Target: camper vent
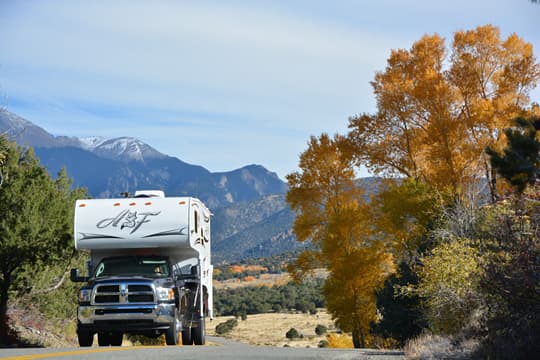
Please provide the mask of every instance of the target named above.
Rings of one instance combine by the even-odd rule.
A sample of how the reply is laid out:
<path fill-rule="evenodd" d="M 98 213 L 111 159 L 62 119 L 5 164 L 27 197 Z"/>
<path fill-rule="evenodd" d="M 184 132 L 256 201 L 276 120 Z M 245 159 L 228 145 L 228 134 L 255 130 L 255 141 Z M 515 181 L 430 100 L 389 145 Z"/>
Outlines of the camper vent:
<path fill-rule="evenodd" d="M 164 198 L 165 196 L 164 191 L 158 190 L 138 190 L 137 192 L 136 190 L 134 197 L 153 197 Z"/>

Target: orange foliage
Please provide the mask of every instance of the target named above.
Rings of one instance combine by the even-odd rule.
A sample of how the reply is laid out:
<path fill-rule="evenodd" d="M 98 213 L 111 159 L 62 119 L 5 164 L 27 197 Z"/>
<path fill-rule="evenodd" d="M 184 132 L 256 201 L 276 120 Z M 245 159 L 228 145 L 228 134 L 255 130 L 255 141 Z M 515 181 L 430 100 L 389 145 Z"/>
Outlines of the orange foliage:
<path fill-rule="evenodd" d="M 339 334 L 331 333 L 326 336 L 326 338 L 328 342 L 328 347 L 333 348 L 354 348 L 351 336 L 349 335 L 343 334 Z"/>
<path fill-rule="evenodd" d="M 248 282 L 252 282 L 256 280 L 257 279 L 253 276 L 248 276 L 244 277 L 243 281 Z"/>
<path fill-rule="evenodd" d="M 430 36 L 426 35 L 412 45 L 410 50 L 401 49 L 392 51 L 385 70 L 377 73 L 372 84 L 377 101 L 378 111 L 374 114 L 364 114 L 351 118 L 349 138 L 352 142 L 356 159 L 375 173 L 403 176 L 422 180 L 436 188 L 450 187 L 457 194 L 462 187 L 478 177 L 491 177 L 489 160 L 484 151 L 488 145 L 499 146 L 505 141 L 502 130 L 511 125 L 512 119 L 530 109 L 531 104 L 529 93 L 537 85 L 540 78 L 540 67 L 532 52 L 532 46 L 514 34 L 503 40 L 497 27 L 486 25 L 472 30 L 455 32 L 450 49 L 446 48 L 444 39 L 437 35 Z"/>
<path fill-rule="evenodd" d="M 241 273 L 245 271 L 245 266 L 239 265 L 231 265 L 230 268 L 231 272 L 234 273 Z"/>
<path fill-rule="evenodd" d="M 294 232 L 300 241 L 311 240 L 313 245 L 312 249 L 304 250 L 289 268 L 292 278 L 299 281 L 322 265 L 330 272 L 324 286 L 324 292 L 329 312 L 343 331 L 352 332 L 359 345 L 363 346 L 368 335 L 371 322 L 376 320 L 376 306 L 375 291 L 382 286 L 386 277 L 393 272 L 393 257 L 388 253 L 387 244 L 378 240 L 373 233 L 373 222 L 371 206 L 363 197 L 364 190 L 355 184 L 354 163 L 346 141 L 342 136 L 337 135 L 332 138 L 324 133 L 319 138 L 312 137 L 307 150 L 300 155 L 300 171 L 288 175 L 289 189 L 286 199 L 297 214 L 294 224 Z"/>
<path fill-rule="evenodd" d="M 229 270 L 233 273 L 237 274 L 249 271 L 256 272 L 267 272 L 268 268 L 258 265 L 231 265 Z"/>

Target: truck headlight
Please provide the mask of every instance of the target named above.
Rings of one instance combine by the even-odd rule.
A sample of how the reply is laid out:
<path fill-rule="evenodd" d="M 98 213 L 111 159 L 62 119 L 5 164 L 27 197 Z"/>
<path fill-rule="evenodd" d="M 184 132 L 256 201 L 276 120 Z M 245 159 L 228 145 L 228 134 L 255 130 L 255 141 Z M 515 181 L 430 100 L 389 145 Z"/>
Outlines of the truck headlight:
<path fill-rule="evenodd" d="M 79 292 L 79 297 L 78 295 L 79 301 L 80 302 L 90 302 L 91 298 L 92 289 L 81 289 Z"/>
<path fill-rule="evenodd" d="M 174 299 L 174 290 L 171 288 L 166 288 L 158 287 L 157 289 L 157 293 L 158 301 L 173 301 Z"/>

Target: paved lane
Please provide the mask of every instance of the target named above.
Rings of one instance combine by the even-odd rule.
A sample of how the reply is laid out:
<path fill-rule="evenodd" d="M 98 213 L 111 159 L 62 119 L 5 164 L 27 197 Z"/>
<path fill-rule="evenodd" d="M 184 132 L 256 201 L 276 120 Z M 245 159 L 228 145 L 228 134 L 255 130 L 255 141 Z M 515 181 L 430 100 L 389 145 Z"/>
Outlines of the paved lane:
<path fill-rule="evenodd" d="M 169 346 L 137 347 L 117 347 L 101 348 L 97 347 L 86 349 L 77 348 L 69 349 L 41 349 L 37 348 L 27 349 L 0 349 L 0 360 L 61 359 L 84 359 L 99 360 L 104 359 L 135 360 L 142 360 L 157 359 L 161 360 L 176 359 L 191 359 L 195 360 L 208 359 L 234 360 L 253 359 L 318 359 L 355 360 L 393 360 L 404 359 L 402 352 L 389 351 L 342 349 L 291 348 L 252 346 L 214 337 L 207 338 L 211 345 L 205 346 L 183 346 L 173 347 Z"/>

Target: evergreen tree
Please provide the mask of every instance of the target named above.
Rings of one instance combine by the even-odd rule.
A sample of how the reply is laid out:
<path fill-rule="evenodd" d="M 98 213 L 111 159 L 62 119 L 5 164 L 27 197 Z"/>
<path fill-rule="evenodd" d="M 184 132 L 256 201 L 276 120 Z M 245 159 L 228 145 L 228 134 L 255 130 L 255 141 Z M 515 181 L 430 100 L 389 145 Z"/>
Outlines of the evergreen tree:
<path fill-rule="evenodd" d="M 4 134 L 1 134 L 0 137 L 0 186 L 2 186 L 3 180 L 3 166 L 7 157 L 8 143 L 6 138 Z"/>
<path fill-rule="evenodd" d="M 517 127 L 505 129 L 505 133 L 508 140 L 508 144 L 501 154 L 489 146 L 486 151 L 490 157 L 491 165 L 500 175 L 511 183 L 520 194 L 524 191 L 527 185 L 534 185 L 539 174 L 540 154 L 540 142 L 537 138 L 537 133 L 540 129 L 540 118 L 534 118 L 528 119 L 520 117 L 515 120 Z"/>
<path fill-rule="evenodd" d="M 70 182 L 64 169 L 60 172 L 56 180 L 51 179 L 45 168 L 41 166 L 31 150 L 18 148 L 15 143 L 4 142 L 6 150 L 2 167 L 4 179 L 0 192 L 0 338 L 4 338 L 8 331 L 7 320 L 8 299 L 13 292 L 20 292 L 23 281 L 32 274 L 25 274 L 22 268 L 29 266 L 36 272 L 48 264 L 67 263 L 73 254 L 72 243 L 72 229 L 74 202 L 76 197 L 85 196 L 82 190 L 70 190 Z"/>

